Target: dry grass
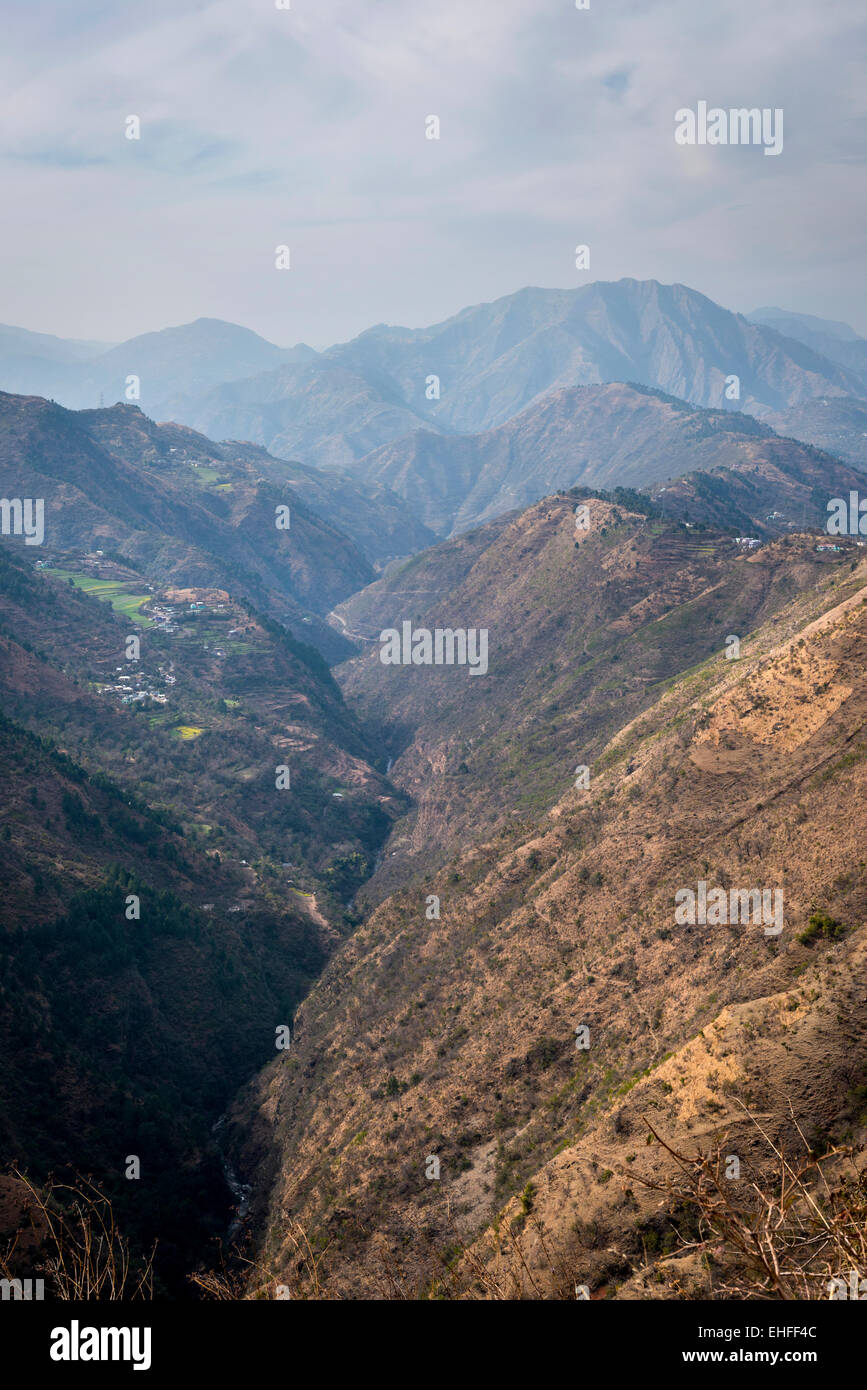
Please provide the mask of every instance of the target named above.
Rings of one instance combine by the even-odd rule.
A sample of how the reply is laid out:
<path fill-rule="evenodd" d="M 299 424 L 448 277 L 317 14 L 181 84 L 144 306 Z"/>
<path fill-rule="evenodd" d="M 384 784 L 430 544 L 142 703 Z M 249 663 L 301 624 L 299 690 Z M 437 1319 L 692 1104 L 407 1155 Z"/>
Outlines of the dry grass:
<path fill-rule="evenodd" d="M 219 1269 L 192 1273 L 190 1282 L 211 1299 L 222 1301 L 254 1300 L 262 1298 L 324 1301 L 339 1297 L 329 1289 L 323 1275 L 323 1265 L 327 1255 L 327 1248 L 315 1251 L 299 1222 L 289 1221 L 285 1234 L 288 1252 L 287 1271 L 278 1282 L 261 1263 L 250 1259 L 236 1246 L 228 1263 L 223 1256 Z"/>
<path fill-rule="evenodd" d="M 707 1261 L 716 1298 L 803 1300 L 829 1299 L 833 1280 L 857 1272 L 859 1279 L 867 1274 L 867 1171 L 860 1171 L 853 1161 L 858 1150 L 851 1147 L 833 1148 L 820 1157 L 812 1149 L 792 1116 L 800 1142 L 798 1154 L 790 1156 L 769 1135 L 754 1114 L 749 1117 L 770 1153 L 768 1166 L 735 1182 L 725 1177 L 726 1145 L 718 1144 L 712 1153 L 690 1156 L 670 1146 L 647 1121 L 649 1131 L 676 1163 L 675 1175 L 656 1181 L 640 1179 L 646 1186 L 663 1193 L 672 1206 L 692 1208 L 699 1217 L 699 1239 L 682 1243 L 675 1255 L 697 1250 Z"/>
<path fill-rule="evenodd" d="M 89 1178 L 77 1178 L 75 1185 L 50 1181 L 38 1189 L 21 1170 L 13 1169 L 13 1175 L 23 1186 L 30 1200 L 33 1221 L 34 1215 L 45 1233 L 39 1271 L 50 1281 L 52 1296 L 61 1300 L 150 1300 L 153 1296 L 153 1251 L 143 1264 L 132 1259 L 127 1242 L 117 1227 L 110 1198 Z M 12 1279 L 11 1265 L 20 1233 L 13 1237 L 0 1260 L 0 1274 Z"/>

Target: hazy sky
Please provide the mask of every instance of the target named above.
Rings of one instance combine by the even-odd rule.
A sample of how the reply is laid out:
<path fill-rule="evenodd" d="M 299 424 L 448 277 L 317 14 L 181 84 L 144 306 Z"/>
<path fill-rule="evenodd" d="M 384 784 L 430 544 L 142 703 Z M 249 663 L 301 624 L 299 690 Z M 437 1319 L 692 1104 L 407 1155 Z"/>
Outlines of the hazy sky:
<path fill-rule="evenodd" d="M 736 310 L 771 304 L 846 320 L 867 335 L 865 274 L 865 2 L 861 0 L 595 0 L 586 12 L 565 0 L 295 0 L 289 10 L 258 0 L 0 0 L 1 322 L 66 336 L 115 340 L 203 316 L 230 318 L 282 344 L 328 345 L 380 321 L 417 326 L 527 285 L 567 287 L 624 276 L 685 282 Z M 777 159 L 754 147 L 678 147 L 674 112 L 702 100 L 719 107 L 783 107 L 785 148 Z M 274 270 L 274 247 L 291 247 L 292 269 Z M 574 247 L 591 247 L 590 272 L 575 270 Z M 426 116 L 440 116 L 441 140 L 425 139 Z M 141 117 L 141 140 L 124 138 L 128 115 Z"/>

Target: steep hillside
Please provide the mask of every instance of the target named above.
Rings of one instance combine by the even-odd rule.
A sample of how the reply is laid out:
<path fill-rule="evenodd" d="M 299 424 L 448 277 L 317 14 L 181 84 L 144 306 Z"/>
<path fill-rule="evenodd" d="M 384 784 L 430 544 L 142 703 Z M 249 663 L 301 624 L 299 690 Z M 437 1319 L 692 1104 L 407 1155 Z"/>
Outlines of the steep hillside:
<path fill-rule="evenodd" d="M 278 459 L 253 446 L 223 445 L 225 452 L 236 456 L 243 450 L 264 474 L 288 485 L 304 503 L 347 535 L 378 572 L 394 561 L 414 554 L 434 543 L 438 538 L 400 495 L 373 479 L 360 479 L 332 470 L 328 471 Z"/>
<path fill-rule="evenodd" d="M 750 321 L 770 328 L 809 347 L 829 360 L 838 363 L 860 377 L 863 389 L 867 394 L 867 340 L 860 336 L 846 323 L 819 318 L 811 315 L 791 312 L 772 307 L 766 307 L 754 311 L 747 316 Z"/>
<path fill-rule="evenodd" d="M 0 484 L 4 496 L 45 499 L 45 537 L 41 552 L 54 558 L 101 549 L 123 555 L 154 582 L 222 587 L 247 597 L 270 615 L 296 624 L 309 617 L 309 640 L 321 642 L 329 656 L 340 654 L 340 643 L 317 615 L 373 577 L 373 570 L 350 539 L 314 512 L 284 483 L 262 476 L 253 464 L 239 460 L 224 466 L 225 453 L 201 437 L 169 426 L 164 433 L 133 406 L 117 406 L 105 411 L 73 413 L 42 399 L 0 394 Z M 277 507 L 289 507 L 287 528 L 277 529 Z"/>
<path fill-rule="evenodd" d="M 821 396 L 768 417 L 768 423 L 780 433 L 809 442 L 862 469 L 867 467 L 867 402 L 849 397 L 833 397 Z"/>
<path fill-rule="evenodd" d="M 384 902 L 332 963 L 297 1015 L 293 1051 L 265 1071 L 235 1110 L 237 1144 L 258 1189 L 257 1260 L 250 1291 L 288 1282 L 294 1296 L 576 1297 L 579 1284 L 598 1297 L 687 1297 L 719 1290 L 734 1273 L 732 1248 L 688 1199 L 645 1186 L 683 1178 L 647 1127 L 688 1157 L 719 1148 L 743 1164 L 728 1200 L 749 1205 L 753 1181 L 773 1194 L 780 1142 L 790 1156 L 867 1139 L 867 961 L 864 932 L 867 898 L 863 858 L 867 691 L 867 563 L 854 545 L 825 571 L 803 572 L 812 563 L 796 545 L 782 543 L 774 561 L 795 596 L 743 639 L 739 661 L 718 652 L 660 689 L 637 718 L 624 708 L 621 726 L 593 759 L 589 788 L 564 790 L 547 813 L 464 850 L 449 866 Z M 774 910 L 757 920 L 690 926 L 674 916 L 681 894 L 702 884 L 724 889 L 770 890 Z M 302 1232 L 320 1254 L 313 1286 L 310 1262 L 298 1258 Z M 833 1192 L 851 1167 L 841 1155 L 827 1170 Z M 821 1272 L 828 1234 L 805 1257 Z M 742 579 L 771 562 L 762 554 L 743 563 Z"/>
<path fill-rule="evenodd" d="M 308 566 L 322 583 L 347 558 L 346 541 L 350 539 L 369 563 L 379 569 L 390 561 L 425 547 L 433 541 L 435 535 L 414 516 L 402 499 L 381 484 L 361 484 L 347 474 L 323 471 L 273 457 L 260 447 L 235 441 L 216 443 L 186 426 L 156 424 L 137 408 L 120 406 L 110 410 L 82 411 L 76 416 L 96 441 L 119 462 L 155 472 L 197 501 L 207 498 L 209 507 L 221 509 L 231 517 L 238 515 L 237 502 L 267 483 L 291 489 L 291 497 L 301 504 L 305 528 L 298 539 L 298 549 L 307 553 Z M 331 535 L 308 537 L 309 512 L 342 534 L 338 541 Z M 341 583 L 355 584 L 360 575 L 348 565 Z M 315 582 L 309 573 L 305 576 L 312 600 L 316 598 Z M 310 557 L 314 543 L 318 552 L 314 561 Z"/>
<path fill-rule="evenodd" d="M 647 488 L 685 474 L 714 475 L 690 482 L 690 497 L 675 513 L 718 524 L 739 524 L 751 531 L 768 531 L 768 513 L 776 513 L 771 529 L 782 530 L 789 523 L 824 524 L 826 498 L 859 486 L 851 467 L 792 440 L 783 440 L 750 416 L 725 410 L 700 410 L 652 389 L 617 384 L 577 387 L 554 392 L 497 428 L 475 436 L 445 436 L 426 430 L 381 447 L 355 465 L 358 476 L 393 488 L 435 530 L 443 534 L 467 529 L 513 508 L 525 506 L 556 489 L 575 486 Z M 812 493 L 819 484 L 825 490 L 819 505 Z"/>
<path fill-rule="evenodd" d="M 667 681 L 724 648 L 728 635 L 742 636 L 823 575 L 831 558 L 808 537 L 747 552 L 730 536 L 631 512 L 627 493 L 621 506 L 589 498 L 587 530 L 575 530 L 577 497 L 556 496 L 434 549 L 395 569 L 336 611 L 352 636 L 361 636 L 366 653 L 339 668 L 345 694 L 395 759 L 391 778 L 413 797 L 413 811 L 392 835 L 382 867 L 366 891 L 380 895 L 506 819 L 537 813 L 574 780 L 574 768 L 591 763 L 617 727 L 654 702 Z M 487 629 L 488 674 L 473 676 L 468 666 L 382 664 L 380 633 L 409 621 L 415 629 Z"/>
<path fill-rule="evenodd" d="M 141 1253 L 159 1236 L 159 1288 L 178 1294 L 208 1239 L 226 1230 L 228 1196 L 210 1129 L 238 1085 L 270 1056 L 277 1026 L 286 1023 L 327 958 L 356 920 L 348 905 L 400 807 L 319 654 L 222 590 L 149 591 L 140 574 L 105 559 L 78 573 L 34 572 L 32 553 L 11 539 L 0 544 L 0 748 L 5 792 L 0 824 L 0 868 L 4 903 L 0 933 L 0 1035 L 8 1063 L 0 1091 L 0 1149 L 34 1176 L 91 1174 L 114 1196 L 120 1225 Z M 141 1181 L 128 1182 L 124 1170 L 130 1153 L 142 1160 Z M 138 658 L 127 659 L 131 634 L 141 643 Z M 132 894 L 139 900 L 139 916 L 127 916 Z M 289 770 L 288 784 L 278 790 L 279 768 Z"/>
<path fill-rule="evenodd" d="M 0 693 L 6 713 L 41 735 L 51 737 L 94 773 L 105 772 L 167 810 L 207 847 L 254 865 L 261 860 L 270 876 L 282 861 L 296 860 L 300 887 L 314 887 L 339 846 L 353 853 L 373 853 L 389 822 L 390 788 L 370 765 L 375 757 L 317 651 L 295 641 L 284 629 L 218 590 L 167 590 L 153 594 L 131 571 L 103 562 L 94 567 L 113 578 L 64 571 L 36 574 L 7 541 L 0 548 Z M 275 767 L 282 762 L 291 768 L 291 796 L 275 792 Z M 138 659 L 126 658 L 130 634 L 140 642 Z"/>
<path fill-rule="evenodd" d="M 326 959 L 327 944 L 299 902 L 276 907 L 246 882 L 243 869 L 207 855 L 168 814 L 154 814 L 136 794 L 85 768 L 5 717 L 0 718 L 0 745 L 5 793 L 0 834 L 0 863 L 4 908 L 0 939 L 0 1034 L 5 1062 L 0 1090 L 0 1146 L 6 1163 L 17 1162 L 37 1180 L 92 1175 L 114 1196 L 117 1220 L 140 1256 L 158 1239 L 158 1288 L 178 1294 L 190 1264 L 227 1222 L 228 1199 L 209 1131 L 235 1087 L 270 1055 L 276 1025 L 289 1017 Z M 142 1163 L 138 1182 L 124 1180 L 130 1154 Z M 244 916 L 232 915 L 232 904 L 244 895 Z M 3 1228 L 4 1248 L 14 1231 Z"/>

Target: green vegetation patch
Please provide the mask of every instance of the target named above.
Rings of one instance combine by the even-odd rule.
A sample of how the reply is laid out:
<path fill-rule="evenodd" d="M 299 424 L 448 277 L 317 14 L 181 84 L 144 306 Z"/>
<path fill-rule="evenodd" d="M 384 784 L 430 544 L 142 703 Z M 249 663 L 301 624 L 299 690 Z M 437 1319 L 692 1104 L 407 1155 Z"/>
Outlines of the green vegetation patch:
<path fill-rule="evenodd" d="M 44 572 L 62 580 L 70 581 L 83 592 L 109 602 L 114 611 L 121 613 L 133 621 L 144 627 L 154 627 L 153 621 L 139 610 L 152 599 L 152 594 L 139 594 L 127 588 L 123 581 L 103 580 L 61 569 L 49 569 Z"/>

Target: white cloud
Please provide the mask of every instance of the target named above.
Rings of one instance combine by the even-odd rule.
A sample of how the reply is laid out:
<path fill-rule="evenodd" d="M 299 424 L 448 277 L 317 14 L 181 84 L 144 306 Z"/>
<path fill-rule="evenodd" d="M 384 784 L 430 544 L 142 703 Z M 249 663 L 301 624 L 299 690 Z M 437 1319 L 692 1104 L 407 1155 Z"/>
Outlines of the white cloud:
<path fill-rule="evenodd" d="M 117 6 L 102 0 L 41 0 L 26 10 L 9 4 L 0 63 L 0 173 L 4 188 L 0 238 L 7 275 L 2 317 L 39 330 L 115 339 L 203 315 L 236 319 L 279 341 L 325 344 L 381 320 L 421 323 L 528 283 L 579 284 L 570 252 L 577 241 L 590 241 L 592 278 L 632 275 L 684 281 L 738 308 L 769 301 L 867 325 L 863 264 L 864 21 L 861 1 L 727 0 L 726 6 L 696 6 L 693 0 L 596 0 L 586 13 L 562 0 L 297 0 L 284 12 L 264 0 L 163 1 Z M 723 106 L 782 106 L 785 111 L 785 154 L 773 161 L 750 148 L 680 149 L 673 142 L 674 111 L 701 98 Z M 282 276 L 270 268 L 273 247 L 284 240 L 293 246 L 293 270 Z M 123 119 L 133 112 L 142 118 L 142 141 L 124 139 Z M 440 142 L 424 140 L 424 118 L 434 112 L 443 122 Z"/>

